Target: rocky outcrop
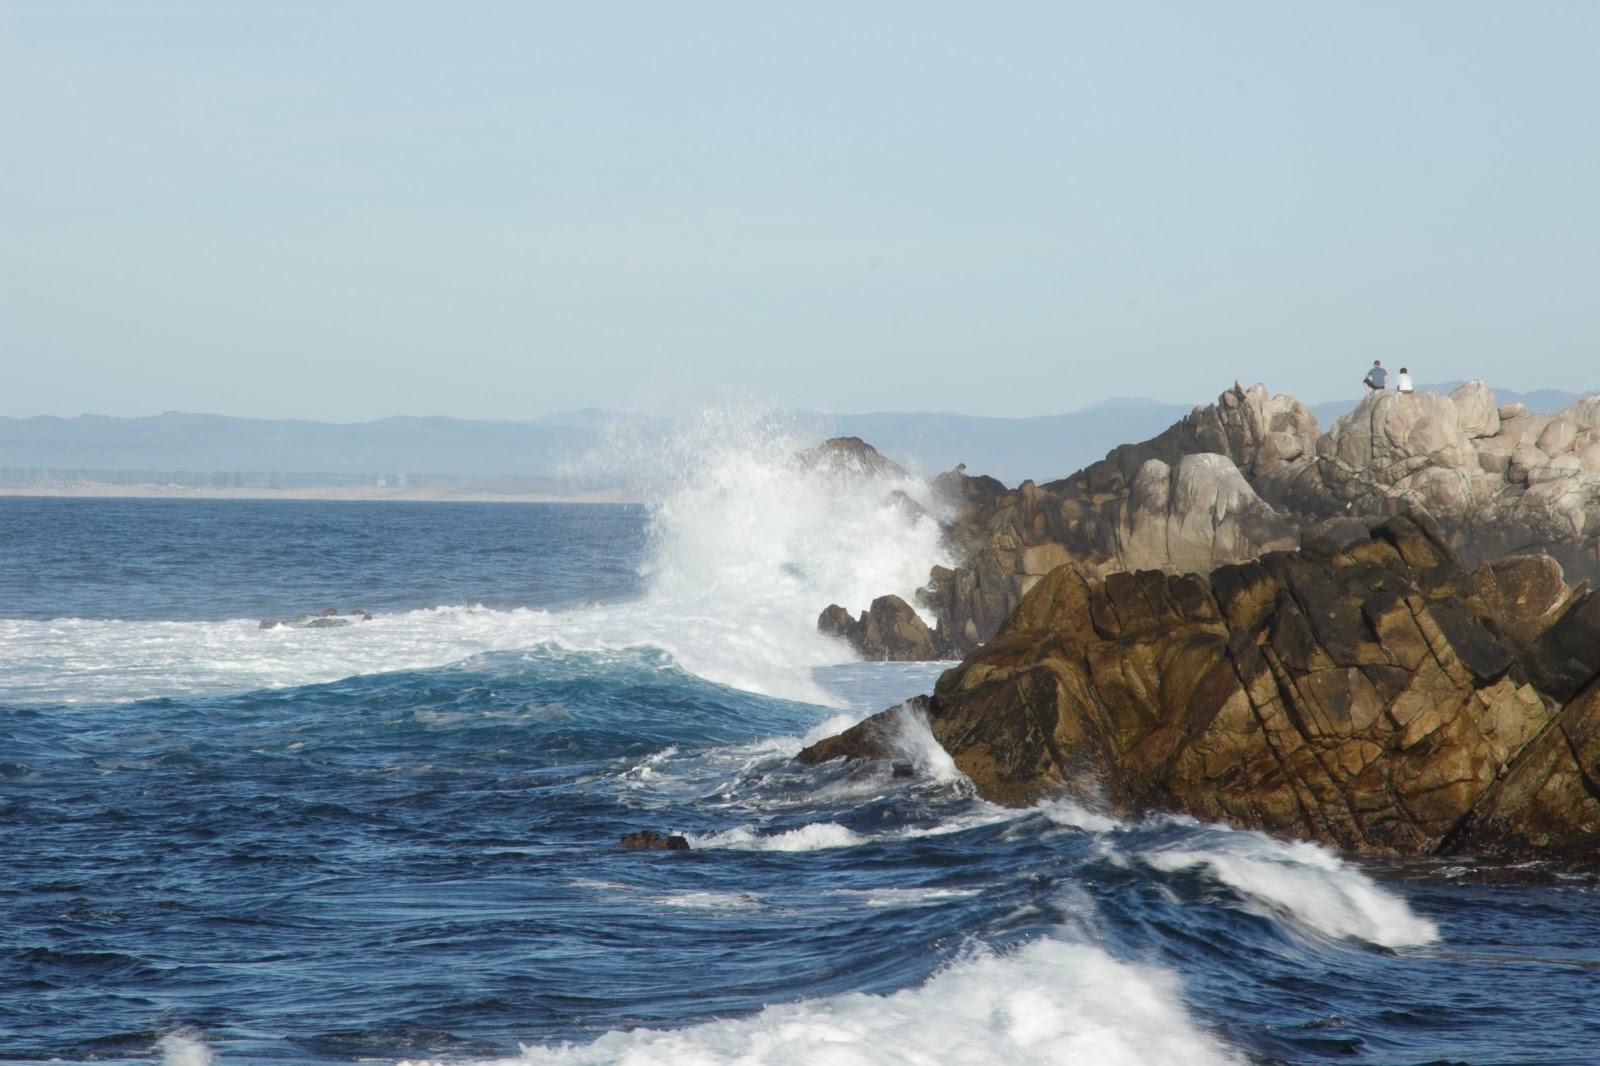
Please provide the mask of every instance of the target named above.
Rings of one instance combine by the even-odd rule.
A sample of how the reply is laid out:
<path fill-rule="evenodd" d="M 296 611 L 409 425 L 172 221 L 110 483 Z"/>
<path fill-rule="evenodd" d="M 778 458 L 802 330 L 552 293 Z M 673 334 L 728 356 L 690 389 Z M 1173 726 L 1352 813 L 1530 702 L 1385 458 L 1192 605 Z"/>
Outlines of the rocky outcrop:
<path fill-rule="evenodd" d="M 1145 461 L 1133 478 L 1119 516 L 1116 564 L 1122 570 L 1159 569 L 1181 572 L 1208 573 L 1217 566 L 1253 558 L 1268 550 L 1289 550 L 1297 546 L 1296 530 L 1256 494 L 1234 463 L 1219 453 L 1184 454 L 1173 465 L 1154 458 Z"/>
<path fill-rule="evenodd" d="M 1059 567 L 1032 588 L 992 641 L 942 677 L 925 709 L 934 735 L 986 798 L 1013 805 L 1061 793 L 1128 815 L 1162 809 L 1327 843 L 1356 853 L 1550 852 L 1590 847 L 1600 835 L 1600 596 L 1566 586 L 1548 560 L 1508 560 L 1468 573 L 1436 524 L 1421 514 L 1396 517 L 1340 548 L 1325 540 L 1200 575 L 1143 571 L 1087 581 L 1074 567 Z M 801 759 L 872 755 L 882 722 L 870 720 L 801 754 Z"/>
<path fill-rule="evenodd" d="M 796 458 L 803 466 L 837 476 L 861 478 L 906 478 L 910 476 L 905 469 L 882 455 L 871 445 L 857 437 L 830 438 L 818 446 L 799 453 Z"/>
<path fill-rule="evenodd" d="M 936 645 L 948 655 L 966 654 L 993 635 L 1030 588 L 1057 566 L 1069 565 L 1089 577 L 1138 568 L 1206 572 L 1218 565 L 1251 559 L 1267 551 L 1293 548 L 1297 542 L 1296 529 L 1260 498 L 1231 459 L 1219 453 L 1173 454 L 1171 461 L 1149 454 L 1127 476 L 1109 474 L 1103 493 L 1085 488 L 1101 474 L 1042 486 L 1027 481 L 1010 493 L 957 472 L 942 477 L 935 487 L 960 501 L 948 537 L 966 565 L 955 569 L 935 567 L 918 600 L 937 619 Z"/>
<path fill-rule="evenodd" d="M 1450 546 L 1471 565 L 1525 553 L 1549 554 L 1574 578 L 1600 579 L 1600 397 L 1591 397 L 1555 416 L 1530 414 L 1520 405 L 1499 406 L 1482 381 L 1471 381 L 1449 394 L 1375 392 L 1322 435 L 1310 410 L 1293 398 L 1238 384 L 1151 440 L 1116 447 L 1106 458 L 1065 479 L 1008 490 L 993 478 L 968 476 L 962 467 L 936 478 L 934 490 L 946 507 L 947 539 L 961 566 L 934 568 L 916 603 L 933 619 L 935 654 L 951 658 L 969 653 L 994 635 L 1026 593 L 1056 566 L 1069 565 L 1087 580 L 1138 569 L 1201 573 L 1295 546 L 1298 538 L 1346 540 L 1386 517 L 1418 509 L 1432 514 Z"/>
<path fill-rule="evenodd" d="M 687 838 L 680 835 L 664 835 L 652 830 L 643 830 L 621 835 L 619 839 L 619 847 L 624 850 L 692 850 Z"/>
<path fill-rule="evenodd" d="M 818 630 L 846 640 L 863 659 L 878 661 L 923 661 L 941 658 L 940 648 L 932 632 L 910 605 L 898 596 L 888 595 L 876 599 L 859 619 L 853 618 L 848 610 L 836 604 L 825 609 L 818 620 Z"/>

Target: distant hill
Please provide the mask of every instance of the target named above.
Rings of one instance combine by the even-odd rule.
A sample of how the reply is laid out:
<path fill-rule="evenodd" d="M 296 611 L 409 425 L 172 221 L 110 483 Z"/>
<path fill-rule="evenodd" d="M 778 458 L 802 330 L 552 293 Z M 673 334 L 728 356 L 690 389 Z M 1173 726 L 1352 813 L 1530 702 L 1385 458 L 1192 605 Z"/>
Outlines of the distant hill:
<path fill-rule="evenodd" d="M 87 470 L 211 471 L 269 471 L 361 475 L 393 474 L 548 477 L 589 448 L 594 432 L 568 426 L 518 422 L 471 421 L 440 417 L 399 417 L 358 424 L 246 419 L 215 415 L 168 413 L 152 417 L 0 418 L 0 467 Z"/>
<path fill-rule="evenodd" d="M 565 484 L 575 491 L 615 485 L 630 478 L 619 462 L 645 463 L 673 428 L 669 420 L 592 408 L 547 415 L 525 421 L 477 421 L 440 417 L 395 417 L 360 424 L 248 419 L 216 415 L 169 413 L 150 417 L 0 418 L 0 481 L 39 480 L 39 471 L 87 471 L 101 479 L 123 481 L 143 475 L 200 484 L 224 482 L 210 475 L 267 472 L 348 483 L 371 482 L 382 476 L 539 479 L 539 485 Z M 964 462 L 971 473 L 986 473 L 1012 485 L 1029 476 L 1040 482 L 1069 474 L 1101 458 L 1118 444 L 1150 438 L 1188 413 L 1193 407 L 1143 398 L 1114 398 L 1068 414 L 1023 418 L 1003 418 L 927 412 L 881 412 L 839 415 L 797 414 L 788 420 L 820 435 L 860 436 L 890 457 L 930 475 Z M 1557 390 L 1496 390 L 1501 403 L 1522 402 L 1539 413 L 1560 410 L 1581 397 Z M 1323 429 L 1356 404 L 1359 395 L 1311 406 Z M 584 462 L 620 439 L 630 442 L 607 463 Z M 1449 392 L 1458 382 L 1420 386 L 1430 391 Z"/>

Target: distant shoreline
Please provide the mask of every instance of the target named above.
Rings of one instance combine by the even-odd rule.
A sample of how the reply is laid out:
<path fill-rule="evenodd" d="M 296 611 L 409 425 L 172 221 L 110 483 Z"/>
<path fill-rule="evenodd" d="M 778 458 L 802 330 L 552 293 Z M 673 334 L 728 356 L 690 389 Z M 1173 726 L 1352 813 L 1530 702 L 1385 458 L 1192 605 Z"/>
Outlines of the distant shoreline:
<path fill-rule="evenodd" d="M 464 490 L 456 491 L 425 488 L 392 488 L 373 486 L 298 487 L 277 489 L 253 487 L 134 485 L 87 483 L 68 487 L 45 487 L 21 485 L 0 485 L 0 497 L 16 497 L 246 500 L 360 502 L 560 503 L 573 504 L 595 503 L 636 504 L 643 502 L 638 496 L 624 489 L 608 489 L 570 495 L 501 493 Z"/>

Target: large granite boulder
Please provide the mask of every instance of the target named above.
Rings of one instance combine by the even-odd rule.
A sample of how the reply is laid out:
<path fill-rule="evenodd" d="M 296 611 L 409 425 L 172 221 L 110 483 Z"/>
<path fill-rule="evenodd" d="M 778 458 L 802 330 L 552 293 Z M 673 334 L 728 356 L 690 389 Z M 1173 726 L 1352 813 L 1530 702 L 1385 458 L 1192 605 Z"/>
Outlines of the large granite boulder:
<path fill-rule="evenodd" d="M 1173 466 L 1152 457 L 1135 473 L 1118 525 L 1116 564 L 1122 570 L 1156 569 L 1206 574 L 1219 565 L 1251 559 L 1269 550 L 1288 550 L 1297 546 L 1296 530 L 1257 495 L 1232 461 L 1218 453 L 1185 454 Z M 1064 550 L 1050 561 L 1059 566 L 1069 561 Z"/>
<path fill-rule="evenodd" d="M 1018 805 L 1061 793 L 1129 816 L 1162 809 L 1327 843 L 1361 854 L 1581 850 L 1600 832 L 1600 790 L 1594 787 L 1600 728 L 1600 597 L 1567 587 L 1543 562 L 1515 563 L 1468 573 L 1429 518 L 1398 516 L 1340 548 L 1323 541 L 1199 575 L 1141 571 L 1088 581 L 1071 566 L 1057 569 L 1031 589 L 993 640 L 941 677 L 926 707 L 933 734 L 987 799 Z M 867 739 L 882 726 L 870 719 L 830 750 L 859 756 L 873 753 Z M 828 756 L 827 747 L 802 752 L 802 761 Z"/>

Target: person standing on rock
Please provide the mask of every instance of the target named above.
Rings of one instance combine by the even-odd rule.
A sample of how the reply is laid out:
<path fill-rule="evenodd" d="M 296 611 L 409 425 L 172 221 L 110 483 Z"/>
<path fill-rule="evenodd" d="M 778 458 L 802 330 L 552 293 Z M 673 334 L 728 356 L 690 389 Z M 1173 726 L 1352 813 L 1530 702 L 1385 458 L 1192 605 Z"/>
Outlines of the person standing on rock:
<path fill-rule="evenodd" d="M 1397 379 L 1397 390 L 1400 394 L 1409 395 L 1413 393 L 1413 387 L 1412 380 L 1407 367 L 1401 367 Z"/>
<path fill-rule="evenodd" d="M 1363 382 L 1369 393 L 1373 391 L 1382 391 L 1386 388 L 1387 378 L 1387 372 L 1381 365 L 1381 360 L 1374 360 L 1373 365 L 1364 378 Z"/>

